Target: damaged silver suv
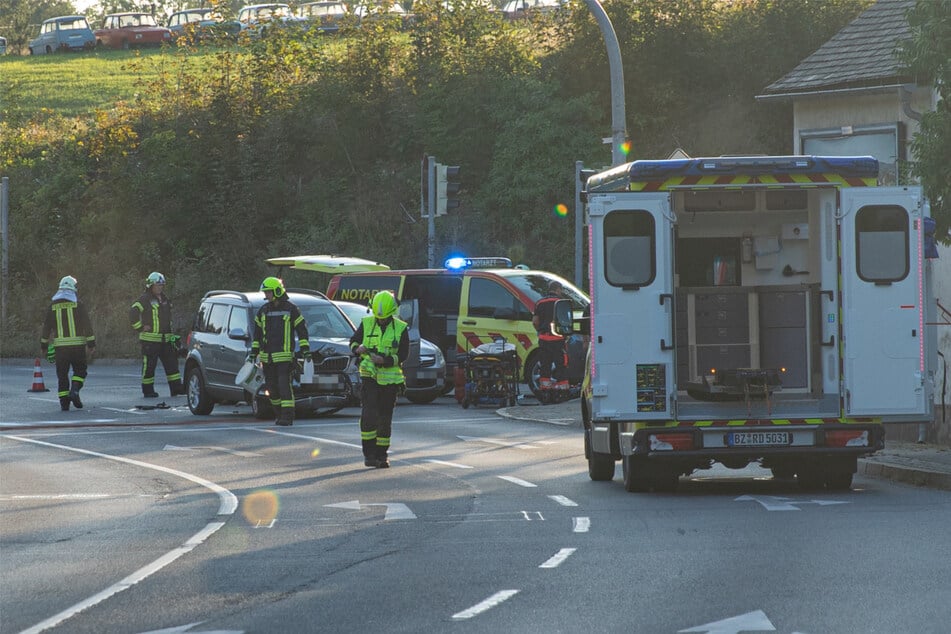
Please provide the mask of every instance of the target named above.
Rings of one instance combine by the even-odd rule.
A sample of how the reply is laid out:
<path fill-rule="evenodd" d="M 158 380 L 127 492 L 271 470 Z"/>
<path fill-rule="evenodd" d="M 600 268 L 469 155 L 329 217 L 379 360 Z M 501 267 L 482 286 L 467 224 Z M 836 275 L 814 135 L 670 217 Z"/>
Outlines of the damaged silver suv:
<path fill-rule="evenodd" d="M 209 415 L 216 404 L 250 403 L 257 418 L 264 419 L 272 418 L 274 414 L 264 386 L 253 386 L 254 394 L 248 392 L 248 383 L 237 385 L 236 378 L 250 352 L 254 316 L 266 300 L 263 293 L 217 290 L 206 293 L 202 299 L 186 341 L 187 352 L 184 373 L 188 405 L 192 413 L 198 415 Z M 360 405 L 360 382 L 357 359 L 351 355 L 348 344 L 354 328 L 337 306 L 318 291 L 299 289 L 287 289 L 289 299 L 298 306 L 307 324 L 310 346 L 314 359 L 314 378 L 302 383 L 300 373 L 295 373 L 293 387 L 297 410 L 303 413 L 312 412 L 317 415 L 329 415 L 345 407 Z"/>

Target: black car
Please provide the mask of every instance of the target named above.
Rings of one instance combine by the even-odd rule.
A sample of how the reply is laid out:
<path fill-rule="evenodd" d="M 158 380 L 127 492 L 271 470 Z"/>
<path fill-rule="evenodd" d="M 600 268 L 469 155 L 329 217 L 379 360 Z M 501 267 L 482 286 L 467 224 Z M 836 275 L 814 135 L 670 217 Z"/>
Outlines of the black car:
<path fill-rule="evenodd" d="M 272 418 L 273 411 L 264 386 L 252 381 L 236 385 L 236 380 L 250 351 L 254 317 L 266 301 L 263 292 L 241 292 L 229 290 L 215 290 L 204 294 L 186 342 L 187 350 L 184 373 L 189 409 L 196 415 L 208 415 L 217 403 L 249 402 L 256 416 L 261 419 Z M 310 349 L 314 357 L 314 373 L 312 379 L 302 372 L 294 372 L 294 393 L 297 409 L 304 412 L 311 411 L 318 415 L 327 415 L 346 407 L 359 405 L 360 383 L 357 360 L 347 347 L 354 328 L 338 307 L 321 293 L 313 290 L 287 289 L 289 299 L 299 308 L 308 326 Z"/>

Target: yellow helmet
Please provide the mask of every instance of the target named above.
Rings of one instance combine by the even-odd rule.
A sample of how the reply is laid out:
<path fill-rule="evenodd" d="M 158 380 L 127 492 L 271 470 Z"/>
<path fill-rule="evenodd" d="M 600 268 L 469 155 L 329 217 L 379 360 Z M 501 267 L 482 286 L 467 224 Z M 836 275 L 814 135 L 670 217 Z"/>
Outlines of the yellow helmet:
<path fill-rule="evenodd" d="M 274 277 L 268 277 L 263 280 L 259 291 L 272 291 L 275 298 L 281 298 L 285 293 L 285 288 L 281 279 Z"/>
<path fill-rule="evenodd" d="M 391 291 L 379 291 L 374 296 L 371 301 L 370 307 L 373 314 L 377 319 L 385 319 L 396 315 L 398 311 L 398 303 L 395 297 Z"/>

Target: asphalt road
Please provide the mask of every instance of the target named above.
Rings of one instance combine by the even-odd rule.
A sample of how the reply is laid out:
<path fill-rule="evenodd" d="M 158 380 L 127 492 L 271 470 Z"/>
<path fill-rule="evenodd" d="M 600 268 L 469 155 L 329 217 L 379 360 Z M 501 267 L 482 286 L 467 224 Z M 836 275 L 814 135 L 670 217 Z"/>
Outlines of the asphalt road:
<path fill-rule="evenodd" d="M 390 470 L 366 469 L 361 462 L 356 409 L 278 429 L 255 420 L 246 408 L 223 408 L 200 420 L 180 409 L 136 411 L 137 386 L 121 367 L 98 366 L 84 397 L 87 407 L 67 415 L 112 423 L 53 429 L 41 423 L 61 417 L 54 397 L 27 393 L 22 376 L 5 367 L 0 373 L 0 605 L 0 631 L 119 632 L 579 632 L 946 632 L 949 621 L 951 494 L 857 476 L 851 493 L 807 493 L 760 470 L 712 470 L 684 480 L 675 494 L 627 494 L 620 481 L 598 483 L 588 480 L 578 428 L 499 418 L 492 409 L 463 409 L 447 397 L 427 406 L 398 406 Z"/>

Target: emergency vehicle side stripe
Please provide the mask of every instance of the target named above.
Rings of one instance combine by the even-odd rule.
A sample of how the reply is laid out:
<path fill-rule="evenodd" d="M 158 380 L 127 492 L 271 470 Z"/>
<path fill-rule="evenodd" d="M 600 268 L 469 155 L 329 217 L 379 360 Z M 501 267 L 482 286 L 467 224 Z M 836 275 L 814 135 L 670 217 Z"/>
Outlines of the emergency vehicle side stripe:
<path fill-rule="evenodd" d="M 653 427 L 726 427 L 759 426 L 813 425 L 834 424 L 856 424 L 879 423 L 881 419 L 870 417 L 862 417 L 852 418 L 845 417 L 841 418 L 805 418 L 783 419 L 720 419 L 693 421 L 673 421 L 639 422 L 635 423 L 636 428 Z"/>
<path fill-rule="evenodd" d="M 847 177 L 834 173 L 822 174 L 776 174 L 713 176 L 689 176 L 675 177 L 660 181 L 635 181 L 630 183 L 630 191 L 649 192 L 664 191 L 675 188 L 691 188 L 702 189 L 717 186 L 739 186 L 756 184 L 777 186 L 792 185 L 800 186 L 833 184 L 842 187 L 853 187 L 876 186 L 877 178 L 863 178 Z"/>

